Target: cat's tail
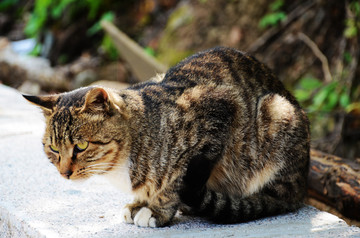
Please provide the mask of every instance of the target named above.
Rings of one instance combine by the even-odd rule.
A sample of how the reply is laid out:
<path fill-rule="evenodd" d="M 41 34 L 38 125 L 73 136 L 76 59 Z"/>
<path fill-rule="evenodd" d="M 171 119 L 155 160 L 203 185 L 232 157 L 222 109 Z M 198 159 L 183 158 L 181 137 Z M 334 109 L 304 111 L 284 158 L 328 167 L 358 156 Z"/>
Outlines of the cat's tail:
<path fill-rule="evenodd" d="M 245 197 L 239 198 L 241 197 L 225 195 L 221 193 L 207 190 L 204 195 L 204 201 L 196 210 L 199 215 L 204 216 L 217 223 L 233 223 L 244 222 L 257 219 L 264 217 L 272 216 L 288 212 L 294 211 L 300 207 L 302 203 L 298 202 L 292 203 L 276 199 L 276 198 L 264 193 L 258 193 Z"/>
<path fill-rule="evenodd" d="M 201 191 L 197 191 L 197 195 L 193 194 L 191 201 L 182 200 L 191 208 L 191 212 L 197 215 L 205 217 L 217 223 L 235 223 L 244 222 L 270 216 L 291 212 L 296 210 L 303 206 L 303 200 L 305 196 L 305 191 L 297 191 L 291 190 L 285 191 L 277 186 L 269 186 L 256 193 L 247 196 L 231 195 L 213 191 L 205 187 Z"/>

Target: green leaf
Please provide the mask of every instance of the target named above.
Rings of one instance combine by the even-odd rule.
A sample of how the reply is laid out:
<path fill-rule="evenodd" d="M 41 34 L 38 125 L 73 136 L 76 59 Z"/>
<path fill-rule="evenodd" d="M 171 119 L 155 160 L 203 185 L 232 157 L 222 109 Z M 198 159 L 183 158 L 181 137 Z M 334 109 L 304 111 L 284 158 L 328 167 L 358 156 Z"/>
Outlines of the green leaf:
<path fill-rule="evenodd" d="M 326 99 L 327 95 L 328 97 L 328 92 L 325 90 L 321 90 L 314 96 L 313 101 L 313 105 L 317 107 L 318 109 L 321 105 Z"/>
<path fill-rule="evenodd" d="M 356 36 L 358 31 L 358 28 L 357 27 L 354 19 L 348 19 L 346 22 L 346 28 L 344 32 L 344 35 L 348 38 L 352 38 Z"/>
<path fill-rule="evenodd" d="M 350 99 L 349 95 L 345 92 L 343 92 L 340 96 L 339 102 L 341 106 L 341 107 L 346 108 L 350 105 Z"/>
<path fill-rule="evenodd" d="M 322 86 L 322 82 L 319 80 L 315 78 L 311 77 L 305 77 L 301 79 L 299 83 L 300 87 L 307 90 L 314 90 Z"/>
<path fill-rule="evenodd" d="M 113 22 L 115 18 L 115 16 L 114 12 L 110 11 L 107 11 L 109 12 L 104 13 L 100 19 L 100 21 L 106 20 L 107 21 Z"/>
<path fill-rule="evenodd" d="M 112 60 L 117 60 L 119 57 L 117 50 L 111 40 L 110 36 L 106 35 L 103 38 L 101 45 L 101 48 L 107 53 L 108 57 Z"/>
<path fill-rule="evenodd" d="M 278 10 L 284 5 L 284 1 L 282 0 L 276 0 L 276 1 L 270 4 L 270 10 L 274 12 Z"/>
<path fill-rule="evenodd" d="M 35 56 L 39 56 L 41 52 L 42 48 L 42 44 L 38 43 L 37 43 L 29 54 L 30 55 Z"/>
<path fill-rule="evenodd" d="M 154 49 L 148 46 L 144 48 L 145 53 L 146 53 L 151 56 L 155 56 L 155 52 Z"/>
<path fill-rule="evenodd" d="M 260 28 L 265 28 L 269 26 L 275 26 L 279 22 L 285 19 L 286 18 L 286 14 L 283 12 L 277 12 L 273 13 L 270 13 L 266 15 L 260 20 L 259 25 Z"/>
<path fill-rule="evenodd" d="M 49 7 L 51 3 L 51 0 L 36 0 L 35 3 L 35 7 L 33 13 L 32 13 L 30 18 L 25 27 L 24 32 L 29 36 L 33 37 L 37 35 L 41 30 L 47 19 L 48 14 L 47 12 Z"/>
<path fill-rule="evenodd" d="M 352 56 L 350 52 L 346 51 L 346 53 L 345 51 L 343 56 L 345 63 L 350 64 L 352 60 Z"/>
<path fill-rule="evenodd" d="M 355 15 L 359 16 L 360 14 L 360 3 L 358 1 L 354 1 L 350 3 L 350 7 L 351 11 L 355 13 Z"/>
<path fill-rule="evenodd" d="M 91 20 L 95 18 L 98 12 L 98 10 L 102 0 L 87 0 L 89 7 L 88 19 L 89 18 Z"/>
<path fill-rule="evenodd" d="M 339 97 L 336 91 L 331 91 L 333 92 L 329 93 L 327 98 L 326 101 L 325 105 L 321 108 L 326 111 L 330 111 L 334 109 L 336 106 L 338 102 Z"/>
<path fill-rule="evenodd" d="M 303 102 L 308 100 L 308 98 L 309 100 L 311 96 L 311 92 L 308 90 L 297 89 L 294 93 L 296 98 L 297 98 L 298 101 Z"/>
<path fill-rule="evenodd" d="M 89 36 L 93 35 L 97 33 L 102 30 L 100 22 L 104 20 L 108 21 L 113 22 L 114 18 L 115 18 L 115 14 L 113 12 L 109 11 L 109 12 L 104 13 L 98 22 L 96 22 L 93 26 L 88 29 L 87 33 Z"/>
<path fill-rule="evenodd" d="M 53 7 L 51 11 L 51 16 L 55 19 L 59 19 L 64 11 L 65 11 L 65 8 L 71 3 L 75 1 L 76 0 L 61 0 L 59 4 Z"/>
<path fill-rule="evenodd" d="M 52 2 L 52 0 L 36 0 L 35 3 L 34 14 L 39 17 L 46 17 L 47 15 L 47 11 Z"/>
<path fill-rule="evenodd" d="M 25 34 L 31 37 L 32 37 L 36 36 L 38 32 L 39 32 L 41 28 L 44 24 L 45 22 L 45 18 L 35 17 L 37 16 L 31 15 L 30 19 L 26 25 L 24 30 Z"/>
<path fill-rule="evenodd" d="M 335 88 L 337 84 L 337 82 L 333 82 L 320 89 L 318 93 L 314 96 L 313 101 L 314 106 L 318 108 L 320 108 L 323 103 L 324 103 L 328 96 Z"/>

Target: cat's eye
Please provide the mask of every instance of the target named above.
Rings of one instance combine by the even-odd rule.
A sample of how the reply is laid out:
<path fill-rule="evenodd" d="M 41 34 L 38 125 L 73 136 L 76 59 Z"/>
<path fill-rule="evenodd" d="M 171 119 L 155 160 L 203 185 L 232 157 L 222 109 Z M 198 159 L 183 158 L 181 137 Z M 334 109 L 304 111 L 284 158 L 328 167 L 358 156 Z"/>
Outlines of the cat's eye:
<path fill-rule="evenodd" d="M 53 152 L 58 153 L 59 151 L 59 150 L 56 146 L 52 145 L 50 145 L 50 148 Z"/>
<path fill-rule="evenodd" d="M 87 149 L 89 143 L 88 142 L 84 142 L 82 143 L 76 144 L 76 146 L 75 146 L 78 151 L 81 152 Z"/>

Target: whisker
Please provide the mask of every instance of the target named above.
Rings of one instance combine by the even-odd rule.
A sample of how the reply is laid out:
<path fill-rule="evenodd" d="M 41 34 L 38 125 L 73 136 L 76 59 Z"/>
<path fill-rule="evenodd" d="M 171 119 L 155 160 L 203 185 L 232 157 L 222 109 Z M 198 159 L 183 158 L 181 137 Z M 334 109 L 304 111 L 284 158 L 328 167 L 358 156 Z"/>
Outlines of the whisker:
<path fill-rule="evenodd" d="M 87 174 L 92 175 L 106 173 L 110 171 L 107 170 L 89 170 L 85 171 L 82 171 L 78 174 L 84 175 L 82 174 Z M 128 175 L 128 173 L 123 173 L 119 172 L 119 174 Z"/>
<path fill-rule="evenodd" d="M 99 164 L 94 164 L 86 166 L 86 167 L 90 167 L 103 166 L 115 165 L 115 163 L 97 163 Z"/>
<path fill-rule="evenodd" d="M 103 170 L 107 170 L 110 168 L 108 167 L 91 167 L 93 168 L 89 168 L 81 169 L 81 171 L 88 171 L 92 170 L 93 171 Z M 126 173 L 128 172 L 122 171 L 117 171 L 120 173 Z"/>
<path fill-rule="evenodd" d="M 81 170 L 94 170 L 107 169 L 111 167 L 113 168 L 120 169 L 128 170 L 130 168 L 123 166 L 118 166 L 117 164 L 113 163 L 103 163 L 99 164 L 96 164 L 87 166 L 82 168 Z"/>
<path fill-rule="evenodd" d="M 92 165 L 90 166 L 91 165 L 87 166 L 85 167 L 87 168 L 102 167 L 106 167 L 113 166 L 113 164 L 101 164 L 99 165 Z"/>
<path fill-rule="evenodd" d="M 77 173 L 80 175 L 92 175 L 106 173 L 110 171 L 110 169 L 112 170 L 116 170 L 116 173 L 124 175 L 130 175 L 128 174 L 134 170 L 128 166 L 114 162 L 100 162 L 102 163 L 97 163 L 88 165 L 78 170 Z"/>
<path fill-rule="evenodd" d="M 98 164 L 94 164 L 86 166 L 85 168 L 94 168 L 103 166 L 104 167 L 109 167 L 111 166 L 117 168 L 129 169 L 129 167 L 122 165 L 120 165 L 116 163 L 100 163 Z"/>
<path fill-rule="evenodd" d="M 107 169 L 109 168 L 87 168 L 89 169 L 85 169 L 78 172 L 80 174 L 91 173 L 96 174 L 94 173 L 99 173 L 104 172 L 102 173 L 109 172 Z M 128 175 L 130 173 L 119 171 L 116 172 L 120 174 Z"/>

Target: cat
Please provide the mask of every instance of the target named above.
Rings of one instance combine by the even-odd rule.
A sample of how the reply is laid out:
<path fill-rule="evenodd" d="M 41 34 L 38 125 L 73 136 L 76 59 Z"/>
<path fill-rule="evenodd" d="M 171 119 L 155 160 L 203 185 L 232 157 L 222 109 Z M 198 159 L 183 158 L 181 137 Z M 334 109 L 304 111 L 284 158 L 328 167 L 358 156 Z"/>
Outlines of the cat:
<path fill-rule="evenodd" d="M 122 211 L 122 221 L 144 227 L 159 227 L 169 225 L 177 211 L 207 218 L 215 223 L 239 223 L 293 211 L 301 207 L 306 196 L 310 141 L 309 122 L 305 113 L 296 100 L 284 87 L 271 70 L 251 56 L 235 49 L 224 47 L 217 47 L 190 56 L 161 75 L 119 91 L 95 86 L 81 88 L 70 92 L 53 95 L 41 96 L 23 95 L 26 99 L 42 108 L 46 121 L 46 128 L 43 140 L 44 150 L 50 161 L 66 179 L 77 180 L 84 179 L 96 174 L 105 176 L 121 189 L 134 195 L 133 203 L 126 205 Z"/>

